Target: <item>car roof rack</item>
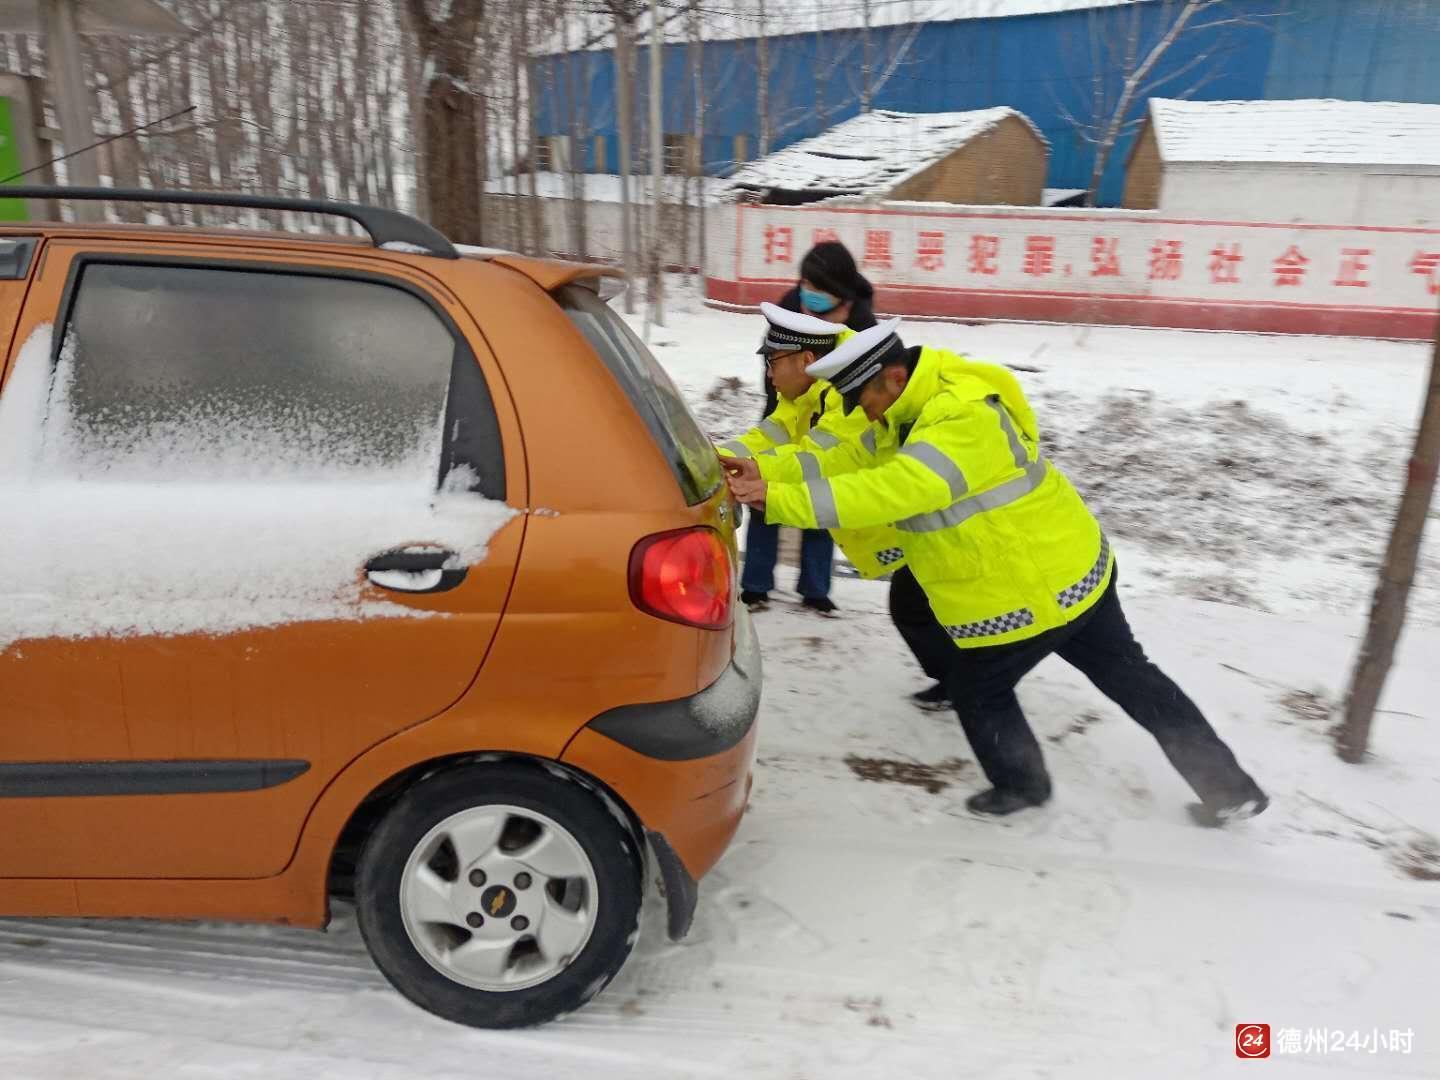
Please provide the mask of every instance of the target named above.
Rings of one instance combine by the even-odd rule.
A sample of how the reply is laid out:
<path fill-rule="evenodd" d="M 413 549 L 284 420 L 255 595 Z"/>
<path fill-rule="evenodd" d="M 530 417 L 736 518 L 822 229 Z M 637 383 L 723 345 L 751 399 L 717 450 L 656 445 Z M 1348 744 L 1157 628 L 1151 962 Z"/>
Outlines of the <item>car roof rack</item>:
<path fill-rule="evenodd" d="M 134 189 L 99 187 L 29 186 L 0 185 L 0 197 L 18 199 L 104 201 L 222 207 L 312 213 L 345 218 L 359 224 L 378 248 L 388 244 L 411 245 L 439 258 L 458 259 L 460 254 L 449 239 L 431 225 L 395 210 L 338 201 L 204 191 Z"/>

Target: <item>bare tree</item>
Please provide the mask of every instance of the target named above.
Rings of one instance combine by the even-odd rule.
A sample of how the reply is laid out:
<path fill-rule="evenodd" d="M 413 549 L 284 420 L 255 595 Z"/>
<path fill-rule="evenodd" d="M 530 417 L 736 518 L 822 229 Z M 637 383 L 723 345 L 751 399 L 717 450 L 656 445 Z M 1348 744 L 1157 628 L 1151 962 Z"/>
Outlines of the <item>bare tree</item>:
<path fill-rule="evenodd" d="M 636 25 L 639 9 L 631 0 L 608 0 L 613 19 L 617 121 L 620 182 L 622 245 L 622 269 L 632 277 L 636 268 L 635 223 L 632 219 L 633 193 L 631 183 L 633 127 L 634 116 L 635 42 Z M 634 313 L 634 289 L 627 289 L 625 293 L 625 308 L 627 313 Z"/>
<path fill-rule="evenodd" d="M 649 60 L 649 116 L 651 171 L 651 190 L 649 282 L 646 328 L 647 336 L 651 321 L 660 326 L 665 326 L 664 312 L 663 245 L 661 226 L 661 209 L 666 183 L 666 167 L 663 122 L 663 45 L 664 27 L 659 18 L 660 0 L 651 0 L 651 42 Z"/>
<path fill-rule="evenodd" d="M 757 0 L 758 23 L 756 37 L 757 116 L 758 121 L 757 156 L 763 157 L 769 154 L 771 142 L 771 119 L 770 92 L 771 73 L 769 45 L 769 31 L 766 4 L 766 0 Z"/>
<path fill-rule="evenodd" d="M 1164 61 L 1178 42 L 1229 27 L 1269 27 L 1282 13 L 1278 0 L 1273 11 L 1233 14 L 1226 0 L 1162 0 L 1158 3 L 1090 11 L 1083 49 L 1086 54 L 1085 68 L 1089 78 L 1090 118 L 1082 118 L 1057 94 L 1056 98 L 1062 117 L 1096 151 L 1085 205 L 1095 206 L 1107 167 L 1118 143 L 1140 126 L 1144 118 L 1134 115 L 1137 106 L 1162 90 L 1170 97 L 1190 98 L 1223 73 L 1225 59 L 1238 45 L 1239 39 L 1219 36 L 1182 63 L 1168 68 Z M 1121 74 L 1118 85 L 1112 75 L 1117 71 Z"/>
<path fill-rule="evenodd" d="M 479 29 L 484 12 L 484 0 L 448 0 L 432 7 L 432 0 L 407 0 L 407 10 L 422 62 L 423 140 L 427 163 L 427 192 L 431 219 L 437 226 L 458 241 L 480 243 L 483 238 L 479 208 L 483 179 L 480 174 L 480 120 L 477 97 L 468 81 L 477 49 Z M 437 7 L 445 17 L 431 13 Z"/>
<path fill-rule="evenodd" d="M 1433 498 L 1440 461 L 1440 336 L 1437 337 L 1432 354 L 1427 392 L 1407 472 L 1407 478 L 1374 597 L 1367 630 L 1356 664 L 1348 696 L 1344 720 L 1338 732 L 1337 748 L 1341 757 L 1352 764 L 1362 761 L 1367 751 L 1373 719 L 1406 617 L 1409 593 L 1413 582 L 1424 528 Z"/>

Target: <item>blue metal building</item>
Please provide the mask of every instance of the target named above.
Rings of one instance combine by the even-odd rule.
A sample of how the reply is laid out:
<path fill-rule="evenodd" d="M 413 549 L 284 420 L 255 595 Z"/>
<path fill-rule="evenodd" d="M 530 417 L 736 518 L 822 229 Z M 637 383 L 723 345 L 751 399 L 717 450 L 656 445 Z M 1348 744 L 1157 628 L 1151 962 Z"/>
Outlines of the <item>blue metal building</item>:
<path fill-rule="evenodd" d="M 868 44 L 875 80 L 890 72 L 873 96 L 872 107 L 917 112 L 950 111 L 1009 105 L 1028 115 L 1051 142 L 1050 187 L 1087 188 L 1095 153 L 1080 129 L 1094 129 L 1114 108 L 1128 66 L 1123 55 L 1133 32 L 1142 57 L 1165 30 L 1176 6 L 1154 0 L 1056 12 L 872 28 Z M 1204 100 L 1319 97 L 1440 103 L 1440 0 L 1228 0 L 1198 21 L 1242 20 L 1181 36 L 1148 78 L 1155 96 L 1188 96 Z M 832 30 L 768 38 L 771 150 L 812 135 L 860 111 L 861 31 Z M 614 50 L 545 55 L 532 58 L 532 82 L 541 136 L 569 136 L 579 166 L 594 173 L 618 171 Z M 704 111 L 701 155 L 705 172 L 722 175 L 758 151 L 758 45 L 753 38 L 705 42 L 699 86 Z M 690 135 L 695 129 L 696 84 L 688 45 L 672 44 L 662 50 L 666 136 Z M 1102 205 L 1119 202 L 1129 135 L 1112 156 L 1101 190 Z M 637 147 L 644 147 L 649 49 L 639 48 Z M 1144 115 L 1144 97 L 1131 109 L 1131 118 Z"/>

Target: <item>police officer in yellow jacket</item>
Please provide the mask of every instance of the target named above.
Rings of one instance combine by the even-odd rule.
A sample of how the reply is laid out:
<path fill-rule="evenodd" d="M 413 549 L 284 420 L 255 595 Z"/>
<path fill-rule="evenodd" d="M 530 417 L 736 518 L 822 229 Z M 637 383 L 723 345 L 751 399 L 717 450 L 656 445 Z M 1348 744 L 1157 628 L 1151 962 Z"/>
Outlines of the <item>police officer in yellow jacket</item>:
<path fill-rule="evenodd" d="M 829 449 L 858 439 L 870 423 L 859 413 L 846 413 L 841 395 L 827 382 L 808 373 L 805 367 L 831 351 L 836 343 L 854 334 L 847 327 L 763 302 L 760 309 L 767 322 L 760 348 L 778 392 L 776 408 L 754 429 L 716 446 L 722 457 L 747 458 L 761 457 L 773 460 L 799 452 Z M 905 559 L 897 531 L 888 525 L 856 530 L 832 529 L 829 534 L 864 578 L 877 578 L 902 566 Z M 750 578 L 751 561 L 764 515 L 753 515 L 747 539 L 745 597 L 755 591 L 768 592 L 767 583 Z M 802 586 L 801 593 L 806 604 L 828 614 L 834 605 L 818 605 Z M 827 544 L 825 558 L 830 559 L 830 548 Z"/>
<path fill-rule="evenodd" d="M 841 392 L 847 410 L 861 409 L 873 425 L 858 442 L 793 456 L 794 461 L 748 470 L 730 481 L 740 501 L 766 508 L 767 521 L 803 527 L 864 528 L 892 524 L 899 530 L 910 567 L 953 644 L 946 683 L 965 732 L 992 788 L 967 800 L 973 812 L 1003 815 L 1048 801 L 1052 788 L 1040 749 L 1015 696 L 1017 682 L 1047 655 L 1057 652 L 1151 733 L 1202 801 L 1191 812 L 1205 825 L 1251 816 L 1264 810 L 1268 799 L 1184 693 L 1148 659 L 1132 634 L 1117 598 L 1115 556 L 1096 519 L 1061 471 L 1041 455 L 1036 418 L 1012 374 L 935 349 L 905 348 L 896 319 L 851 337 L 809 369 Z"/>

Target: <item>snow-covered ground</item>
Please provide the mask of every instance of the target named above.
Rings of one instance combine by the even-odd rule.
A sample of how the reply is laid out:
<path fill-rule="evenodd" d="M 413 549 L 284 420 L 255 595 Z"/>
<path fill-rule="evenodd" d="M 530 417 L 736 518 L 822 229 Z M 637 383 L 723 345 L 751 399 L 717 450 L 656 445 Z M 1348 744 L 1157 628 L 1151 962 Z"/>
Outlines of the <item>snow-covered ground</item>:
<path fill-rule="evenodd" d="M 1021 367 L 1052 452 L 1096 505 L 1119 550 L 1126 607 L 1150 653 L 1188 689 L 1275 801 L 1267 815 L 1228 832 L 1197 830 L 1183 812 L 1189 794 L 1148 737 L 1058 660 L 1045 663 L 1022 684 L 1021 697 L 1044 744 L 1057 787 L 1052 804 L 998 823 L 969 817 L 962 802 L 982 782 L 953 716 L 915 711 L 903 698 L 922 683 L 886 620 L 884 585 L 842 579 L 835 590 L 844 618 L 825 621 L 784 603 L 759 616 L 767 677 L 754 801 L 731 851 L 704 884 L 692 938 L 670 945 L 654 904 L 629 967 L 592 1005 L 556 1025 L 516 1034 L 454 1028 L 405 1004 L 374 971 L 346 910 L 328 933 L 206 925 L 0 921 L 0 1057 L 6 1077 L 559 1077 L 992 1078 L 1286 1076 L 1434 1077 L 1440 1074 L 1440 741 L 1440 618 L 1435 544 L 1428 552 L 1410 626 L 1376 726 L 1372 763 L 1343 765 L 1327 740 L 1331 704 L 1344 689 L 1420 395 L 1426 351 L 1417 345 L 1092 328 L 911 324 L 909 337 Z M 717 434 L 752 419 L 756 411 L 758 317 L 709 311 L 681 298 L 653 345 Z M 1269 1023 L 1277 1049 L 1265 1065 L 1236 1061 L 1235 1025 Z"/>

